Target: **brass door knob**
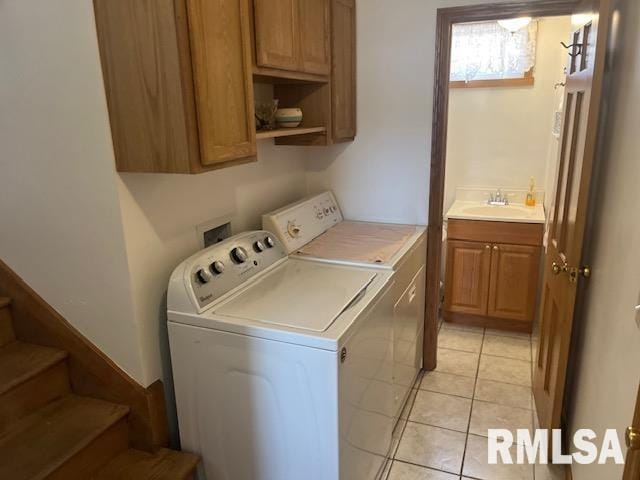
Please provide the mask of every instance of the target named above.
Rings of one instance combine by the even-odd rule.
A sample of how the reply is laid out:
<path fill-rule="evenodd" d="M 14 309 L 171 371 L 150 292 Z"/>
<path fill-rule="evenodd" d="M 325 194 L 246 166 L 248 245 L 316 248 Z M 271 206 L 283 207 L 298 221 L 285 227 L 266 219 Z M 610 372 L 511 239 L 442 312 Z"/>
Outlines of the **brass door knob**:
<path fill-rule="evenodd" d="M 568 267 L 566 263 L 564 264 L 560 264 L 556 262 L 554 262 L 553 261 L 551 270 L 554 275 L 559 275 L 562 273 L 566 273 L 568 269 Z"/>
<path fill-rule="evenodd" d="M 626 444 L 628 449 L 633 450 L 640 450 L 640 430 L 632 427 L 627 427 L 625 434 L 625 438 Z"/>

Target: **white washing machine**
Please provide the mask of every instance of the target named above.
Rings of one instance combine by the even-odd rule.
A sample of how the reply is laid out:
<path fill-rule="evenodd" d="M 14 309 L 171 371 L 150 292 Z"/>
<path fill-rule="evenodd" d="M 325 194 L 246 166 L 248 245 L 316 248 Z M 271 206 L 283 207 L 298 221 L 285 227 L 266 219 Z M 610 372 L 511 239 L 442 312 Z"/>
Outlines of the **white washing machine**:
<path fill-rule="evenodd" d="M 394 402 L 391 413 L 397 421 L 418 373 L 422 366 L 425 304 L 426 258 L 426 228 L 422 226 L 349 221 L 344 219 L 333 193 L 328 191 L 304 199 L 263 216 L 263 228 L 276 234 L 291 256 L 323 263 L 357 266 L 378 270 L 395 271 L 395 285 L 392 294 L 394 306 L 394 361 L 392 386 Z"/>
<path fill-rule="evenodd" d="M 199 477 L 214 480 L 367 480 L 379 477 L 391 442 L 393 419 L 388 413 L 394 397 L 386 386 L 392 382 L 394 272 L 342 265 L 324 264 L 289 256 L 280 241 L 265 230 L 238 235 L 204 250 L 184 261 L 172 274 L 168 292 L 168 328 L 182 448 L 202 455 Z"/>

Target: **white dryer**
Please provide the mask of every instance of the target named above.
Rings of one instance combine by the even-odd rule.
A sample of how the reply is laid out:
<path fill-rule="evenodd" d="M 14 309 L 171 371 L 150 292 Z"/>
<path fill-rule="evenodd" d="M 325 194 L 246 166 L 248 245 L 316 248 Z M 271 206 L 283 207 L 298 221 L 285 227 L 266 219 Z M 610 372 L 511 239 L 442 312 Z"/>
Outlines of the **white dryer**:
<path fill-rule="evenodd" d="M 201 479 L 220 480 L 373 480 L 379 475 L 391 444 L 393 417 L 387 414 L 394 399 L 388 387 L 392 382 L 393 272 L 341 265 L 323 264 L 288 256 L 283 245 L 266 231 L 241 234 L 204 250 L 184 261 L 172 274 L 168 294 L 168 328 L 182 448 L 202 455 Z"/>
<path fill-rule="evenodd" d="M 394 403 L 391 414 L 397 419 L 422 366 L 424 325 L 426 268 L 426 230 L 423 226 L 349 221 L 344 219 L 340 208 L 332 192 L 328 191 L 311 196 L 263 216 L 263 228 L 276 234 L 290 255 L 322 263 L 348 265 L 396 272 L 393 296 L 395 318 L 394 323 L 394 360 L 393 377 Z"/>

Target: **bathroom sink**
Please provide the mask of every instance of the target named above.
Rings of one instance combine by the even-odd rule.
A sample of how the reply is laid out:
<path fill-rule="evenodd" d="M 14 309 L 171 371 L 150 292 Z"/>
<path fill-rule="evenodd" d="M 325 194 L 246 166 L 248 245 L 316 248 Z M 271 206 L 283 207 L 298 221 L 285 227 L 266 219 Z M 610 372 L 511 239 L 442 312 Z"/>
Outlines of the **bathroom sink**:
<path fill-rule="evenodd" d="M 545 223 L 544 209 L 541 204 L 532 207 L 516 204 L 504 205 L 489 205 L 485 203 L 469 201 L 461 201 L 457 200 L 452 206 L 446 214 L 446 219 L 459 219 L 529 223 Z"/>

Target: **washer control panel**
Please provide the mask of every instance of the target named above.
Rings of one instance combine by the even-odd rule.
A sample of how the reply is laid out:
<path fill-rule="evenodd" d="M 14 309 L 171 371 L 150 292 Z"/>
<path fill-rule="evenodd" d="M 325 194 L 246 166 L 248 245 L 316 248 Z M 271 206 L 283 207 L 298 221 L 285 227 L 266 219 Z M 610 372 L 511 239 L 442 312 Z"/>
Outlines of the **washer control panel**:
<path fill-rule="evenodd" d="M 253 231 L 231 237 L 202 251 L 188 259 L 174 271 L 171 282 L 174 288 L 180 281 L 184 287 L 199 313 L 225 294 L 239 286 L 255 275 L 263 271 L 283 259 L 287 258 L 287 254 L 284 248 L 275 235 L 266 231 Z M 170 305 L 173 299 L 168 298 Z"/>
<path fill-rule="evenodd" d="M 288 253 L 293 253 L 344 219 L 332 192 L 328 191 L 321 194 L 310 197 L 263 216 L 263 228 L 273 232 L 284 245 Z"/>

